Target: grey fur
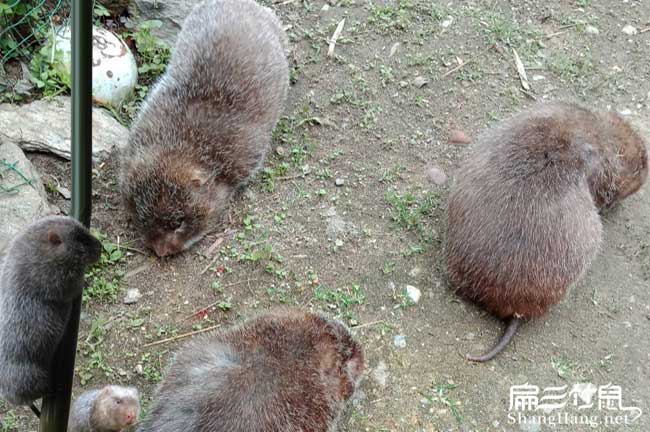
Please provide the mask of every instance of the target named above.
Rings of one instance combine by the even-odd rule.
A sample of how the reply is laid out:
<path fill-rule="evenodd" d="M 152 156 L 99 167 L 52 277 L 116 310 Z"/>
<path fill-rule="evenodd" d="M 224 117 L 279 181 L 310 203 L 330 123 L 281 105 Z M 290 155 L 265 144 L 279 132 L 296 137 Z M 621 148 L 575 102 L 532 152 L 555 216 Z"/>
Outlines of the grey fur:
<path fill-rule="evenodd" d="M 126 410 L 133 416 L 133 423 L 137 420 L 140 410 L 139 394 L 136 388 L 109 385 L 101 389 L 90 390 L 81 394 L 75 401 L 71 408 L 70 419 L 67 432 L 108 432 L 119 431 L 130 424 L 123 419 Z M 119 404 L 115 403 L 119 400 Z"/>
<path fill-rule="evenodd" d="M 0 396 L 13 404 L 26 405 L 48 393 L 50 389 L 49 369 L 51 361 L 69 320 L 72 301 L 82 294 L 84 273 L 86 266 L 98 261 L 102 244 L 90 234 L 86 228 L 72 218 L 56 216 L 50 216 L 32 223 L 19 233 L 9 246 L 0 271 Z M 50 232 L 62 241 L 56 244 L 51 241 Z"/>
<path fill-rule="evenodd" d="M 172 254 L 188 248 L 206 232 L 223 213 L 233 192 L 261 167 L 268 149 L 272 131 L 278 120 L 286 99 L 288 87 L 288 65 L 285 54 L 287 42 L 279 21 L 271 11 L 250 0 L 208 0 L 195 8 L 185 20 L 167 70 L 148 96 L 133 126 L 128 144 L 122 155 L 120 183 L 127 210 L 148 246 L 153 248 L 158 255 Z"/>

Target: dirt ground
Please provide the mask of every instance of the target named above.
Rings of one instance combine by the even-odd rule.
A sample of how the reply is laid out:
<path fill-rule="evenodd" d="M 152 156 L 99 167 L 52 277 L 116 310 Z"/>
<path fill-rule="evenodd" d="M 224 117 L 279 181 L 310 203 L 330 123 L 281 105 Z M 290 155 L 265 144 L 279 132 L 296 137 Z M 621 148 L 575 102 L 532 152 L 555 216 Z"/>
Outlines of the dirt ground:
<path fill-rule="evenodd" d="M 75 392 L 110 382 L 139 386 L 146 406 L 172 352 L 182 344 L 183 338 L 150 347 L 146 344 L 213 326 L 224 327 L 278 304 L 298 305 L 329 312 L 350 324 L 367 351 L 368 369 L 360 393 L 342 421 L 341 431 L 520 431 L 557 430 L 650 431 L 650 187 L 646 187 L 604 217 L 605 241 L 599 257 L 586 276 L 547 317 L 525 325 L 505 353 L 487 365 L 465 362 L 463 354 L 484 350 L 501 334 L 502 324 L 477 306 L 459 300 L 447 284 L 443 262 L 446 199 L 455 168 L 470 147 L 449 144 L 451 131 L 462 130 L 469 137 L 537 100 L 573 97 L 595 108 L 614 108 L 641 122 L 650 115 L 650 30 L 650 2 L 643 0 L 380 1 L 342 0 L 332 2 L 292 0 L 271 4 L 286 25 L 294 47 L 291 98 L 275 135 L 265 169 L 233 203 L 230 223 L 183 255 L 163 261 L 137 251 L 143 247 L 128 225 L 116 192 L 116 158 L 96 166 L 93 225 L 113 243 L 132 241 L 125 257 L 114 256 L 97 272 L 82 315 Z M 631 425 L 534 425 L 509 423 L 510 387 L 527 383 L 545 389 L 584 383 L 621 386 L 623 407 L 638 407 L 644 413 Z M 28 410 L 0 408 L 7 430 L 37 430 Z M 69 163 L 33 154 L 36 166 L 69 187 Z M 580 410 L 571 403 L 554 413 L 595 416 L 620 415 L 633 411 L 599 409 L 596 395 L 594 407 Z M 513 47 L 525 64 L 531 89 L 524 92 L 515 66 Z M 328 40 L 343 17 L 346 21 L 332 57 L 327 57 Z M 416 305 L 403 293 L 407 284 L 419 289 L 423 295 Z M 138 289 L 143 296 L 134 305 L 122 303 L 128 289 Z M 450 177 L 440 186 L 426 175 L 434 167 Z M 64 210 L 70 204 L 53 191 L 51 198 Z M 622 31 L 629 24 L 639 31 L 631 36 Z M 217 251 L 209 249 L 218 238 L 224 238 Z M 214 302 L 208 313 L 192 314 Z"/>

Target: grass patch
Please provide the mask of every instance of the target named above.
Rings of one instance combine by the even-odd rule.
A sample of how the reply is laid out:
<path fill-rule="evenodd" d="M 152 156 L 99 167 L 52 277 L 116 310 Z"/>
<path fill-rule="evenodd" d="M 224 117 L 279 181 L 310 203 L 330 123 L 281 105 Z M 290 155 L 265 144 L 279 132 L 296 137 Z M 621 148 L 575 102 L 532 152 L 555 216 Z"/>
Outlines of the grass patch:
<path fill-rule="evenodd" d="M 458 387 L 457 384 L 447 383 L 433 385 L 433 393 L 424 395 L 424 397 L 429 404 L 434 404 L 441 405 L 447 408 L 451 413 L 459 424 L 463 422 L 463 418 L 460 412 L 459 405 L 460 407 L 460 402 L 450 397 L 448 393 Z"/>
<path fill-rule="evenodd" d="M 430 240 L 431 236 L 425 220 L 439 204 L 439 196 L 431 192 L 426 193 L 418 196 L 410 192 L 401 195 L 394 192 L 390 192 L 386 194 L 386 200 L 390 206 L 390 216 L 392 221 L 398 226 L 408 231 L 414 232 L 422 239 L 426 241 Z"/>
<path fill-rule="evenodd" d="M 110 241 L 107 237 L 95 231 L 92 234 L 102 242 L 102 252 L 99 261 L 89 269 L 86 275 L 86 281 L 87 285 L 83 293 L 83 303 L 88 303 L 91 299 L 96 300 L 113 302 L 117 299 L 121 286 L 121 281 L 124 275 L 123 265 L 125 260 L 125 248 Z"/>

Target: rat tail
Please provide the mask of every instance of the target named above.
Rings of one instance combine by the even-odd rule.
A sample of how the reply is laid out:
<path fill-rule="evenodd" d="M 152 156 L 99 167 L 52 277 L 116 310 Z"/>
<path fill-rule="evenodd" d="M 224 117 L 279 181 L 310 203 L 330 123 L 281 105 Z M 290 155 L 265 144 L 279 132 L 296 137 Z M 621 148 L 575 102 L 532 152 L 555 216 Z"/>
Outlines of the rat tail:
<path fill-rule="evenodd" d="M 467 360 L 475 362 L 486 362 L 493 359 L 495 357 L 505 349 L 511 341 L 522 323 L 521 319 L 515 317 L 511 317 L 504 333 L 495 346 L 488 352 L 482 355 L 474 355 L 468 354 L 466 357 Z"/>

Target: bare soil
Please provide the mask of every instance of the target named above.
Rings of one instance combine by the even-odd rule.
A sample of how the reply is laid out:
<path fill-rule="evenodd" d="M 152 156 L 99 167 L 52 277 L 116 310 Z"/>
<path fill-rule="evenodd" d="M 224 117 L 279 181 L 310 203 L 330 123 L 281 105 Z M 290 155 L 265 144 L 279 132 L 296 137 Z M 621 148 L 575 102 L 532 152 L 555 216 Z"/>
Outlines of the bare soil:
<path fill-rule="evenodd" d="M 459 129 L 471 138 L 485 128 L 537 100 L 572 97 L 596 108 L 625 110 L 638 122 L 650 116 L 650 31 L 629 35 L 621 31 L 628 23 L 640 31 L 650 26 L 650 2 L 638 0 L 564 0 L 372 1 L 350 0 L 305 2 L 296 0 L 271 4 L 287 26 L 293 46 L 293 85 L 283 121 L 277 128 L 265 169 L 232 204 L 231 223 L 182 256 L 161 260 L 134 250 L 143 248 L 126 219 L 116 192 L 116 159 L 96 166 L 93 226 L 114 243 L 132 241 L 126 258 L 106 268 L 106 279 L 115 278 L 117 290 L 113 298 L 101 290 L 85 302 L 80 335 L 75 393 L 109 382 L 139 386 L 146 406 L 173 350 L 182 345 L 182 339 L 147 347 L 149 343 L 212 326 L 224 327 L 278 304 L 298 305 L 335 314 L 352 326 L 367 350 L 368 374 L 340 429 L 344 431 L 518 431 L 557 430 L 650 431 L 650 186 L 643 189 L 605 217 L 605 243 L 595 265 L 546 318 L 527 323 L 504 354 L 488 364 L 468 364 L 463 355 L 487 349 L 501 333 L 503 325 L 477 306 L 459 300 L 447 284 L 443 262 L 446 199 L 456 166 L 471 147 L 448 143 L 451 132 Z M 584 383 L 621 386 L 623 407 L 639 407 L 644 414 L 632 425 L 522 425 L 509 423 L 510 387 L 527 383 L 542 389 Z M 43 155 L 32 155 L 47 182 L 56 178 L 69 188 L 69 163 Z M 1 430 L 36 430 L 37 425 L 28 409 L 0 409 L 0 415 L 11 416 L 16 426 Z M 625 412 L 599 410 L 597 396 L 593 407 L 579 412 L 567 396 L 568 405 L 557 412 L 605 417 Z M 515 66 L 513 47 L 526 67 L 531 90 L 523 91 Z M 340 20 L 346 20 L 332 57 L 327 57 L 328 41 Z M 436 166 L 450 177 L 443 185 L 432 183 L 426 172 Z M 403 292 L 407 284 L 418 288 L 423 295 L 417 304 L 410 304 Z M 137 288 L 143 296 L 135 305 L 122 303 L 127 290 Z M 54 192 L 50 198 L 65 210 L 70 204 Z M 210 255 L 209 248 L 220 237 L 224 242 Z M 218 302 L 204 314 L 192 315 L 200 308 Z M 405 347 L 396 347 L 396 336 L 405 336 Z"/>

